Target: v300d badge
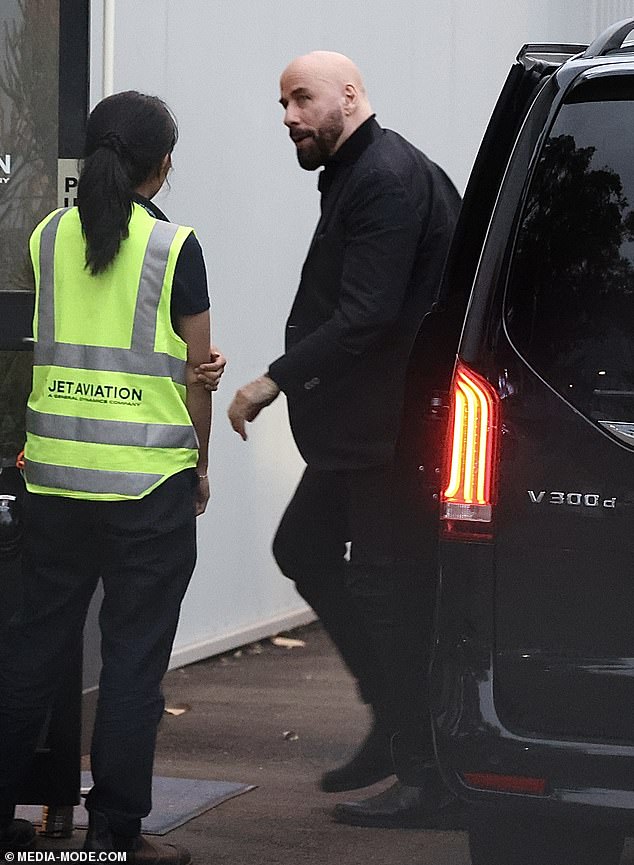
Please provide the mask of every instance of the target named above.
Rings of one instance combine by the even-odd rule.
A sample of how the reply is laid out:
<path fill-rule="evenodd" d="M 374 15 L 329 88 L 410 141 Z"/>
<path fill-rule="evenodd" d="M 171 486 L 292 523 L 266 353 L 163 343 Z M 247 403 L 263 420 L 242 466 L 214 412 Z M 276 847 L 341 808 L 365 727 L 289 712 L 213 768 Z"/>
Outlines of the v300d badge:
<path fill-rule="evenodd" d="M 587 507 L 596 508 L 600 507 L 612 509 L 616 508 L 616 497 L 604 498 L 600 494 L 591 493 L 552 491 L 548 492 L 543 490 L 536 492 L 532 490 L 527 491 L 530 501 L 534 504 L 539 504 L 564 505 L 576 507 Z"/>

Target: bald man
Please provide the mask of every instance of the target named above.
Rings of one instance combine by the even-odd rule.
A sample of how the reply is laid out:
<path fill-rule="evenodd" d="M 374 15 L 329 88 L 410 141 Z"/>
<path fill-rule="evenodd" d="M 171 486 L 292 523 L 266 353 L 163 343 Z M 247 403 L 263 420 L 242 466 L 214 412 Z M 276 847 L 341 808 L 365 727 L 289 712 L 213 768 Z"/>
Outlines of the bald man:
<path fill-rule="evenodd" d="M 397 767 L 399 780 L 384 794 L 334 808 L 336 820 L 364 825 L 434 825 L 437 809 L 448 802 L 435 768 L 430 728 L 426 678 L 434 579 L 432 522 L 413 493 L 412 460 L 402 459 L 398 446 L 407 360 L 422 319 L 434 301 L 459 206 L 459 195 L 443 171 L 398 134 L 381 128 L 376 121 L 359 70 L 348 57 L 320 50 L 294 60 L 282 73 L 280 87 L 284 120 L 302 169 L 320 169 L 321 215 L 302 271 L 300 284 L 287 324 L 285 353 L 271 364 L 266 373 L 238 390 L 228 412 L 233 429 L 246 441 L 246 426 L 283 391 L 287 398 L 292 432 L 307 467 L 277 531 L 272 550 L 278 565 L 320 617 L 372 711 L 372 727 L 352 759 L 322 776 L 321 789 L 332 792 L 361 788 L 392 775 Z"/>

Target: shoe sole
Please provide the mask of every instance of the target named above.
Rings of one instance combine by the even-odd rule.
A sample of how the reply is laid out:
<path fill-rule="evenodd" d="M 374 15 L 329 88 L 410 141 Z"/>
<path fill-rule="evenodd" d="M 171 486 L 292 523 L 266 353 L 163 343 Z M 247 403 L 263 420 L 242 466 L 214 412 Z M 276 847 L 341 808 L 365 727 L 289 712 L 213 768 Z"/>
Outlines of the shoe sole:
<path fill-rule="evenodd" d="M 452 803 L 438 812 L 429 812 L 407 816 L 396 816 L 392 817 L 385 815 L 381 817 L 347 810 L 337 806 L 333 809 L 332 814 L 334 821 L 343 824 L 371 828 L 436 830 L 449 831 L 467 831 L 466 818 L 462 806 Z"/>

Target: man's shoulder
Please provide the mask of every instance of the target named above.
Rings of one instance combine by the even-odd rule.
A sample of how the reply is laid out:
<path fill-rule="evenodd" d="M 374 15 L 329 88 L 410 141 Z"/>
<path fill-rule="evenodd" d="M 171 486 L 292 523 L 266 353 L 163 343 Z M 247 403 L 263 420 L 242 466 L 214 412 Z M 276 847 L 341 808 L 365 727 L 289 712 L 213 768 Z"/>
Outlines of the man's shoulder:
<path fill-rule="evenodd" d="M 400 134 L 389 129 L 381 129 L 379 134 L 358 159 L 352 170 L 353 180 L 352 187 L 365 184 L 398 185 L 409 189 L 413 181 L 416 184 L 429 182 L 435 164 L 420 150 Z"/>
<path fill-rule="evenodd" d="M 382 178 L 393 177 L 412 194 L 428 194 L 431 189 L 443 190 L 443 194 L 459 199 L 459 195 L 452 181 L 442 167 L 424 152 L 399 133 L 389 129 L 381 129 L 382 134 L 366 152 L 368 157 L 367 162 L 359 166 L 360 174 L 367 177 Z"/>
<path fill-rule="evenodd" d="M 397 166 L 401 164 L 415 162 L 423 166 L 430 166 L 434 164 L 432 160 L 419 148 L 399 133 L 393 130 L 386 128 L 382 130 L 382 134 L 375 142 L 376 149 L 375 154 L 376 161 L 382 164 L 386 162 Z"/>

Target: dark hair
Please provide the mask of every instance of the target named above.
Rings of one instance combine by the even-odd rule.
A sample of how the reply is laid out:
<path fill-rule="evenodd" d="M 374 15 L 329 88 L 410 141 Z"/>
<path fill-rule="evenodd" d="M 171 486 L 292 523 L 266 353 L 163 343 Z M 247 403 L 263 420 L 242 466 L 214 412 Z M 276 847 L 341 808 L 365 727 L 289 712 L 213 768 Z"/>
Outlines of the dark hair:
<path fill-rule="evenodd" d="M 104 98 L 93 110 L 88 118 L 84 158 L 79 180 L 77 197 L 79 213 L 86 244 L 86 266 L 93 275 L 104 271 L 117 255 L 122 240 L 128 236 L 128 226 L 132 211 L 132 199 L 135 188 L 159 171 L 164 157 L 172 152 L 178 136 L 176 121 L 169 109 L 161 99 L 132 91 L 126 91 Z"/>

